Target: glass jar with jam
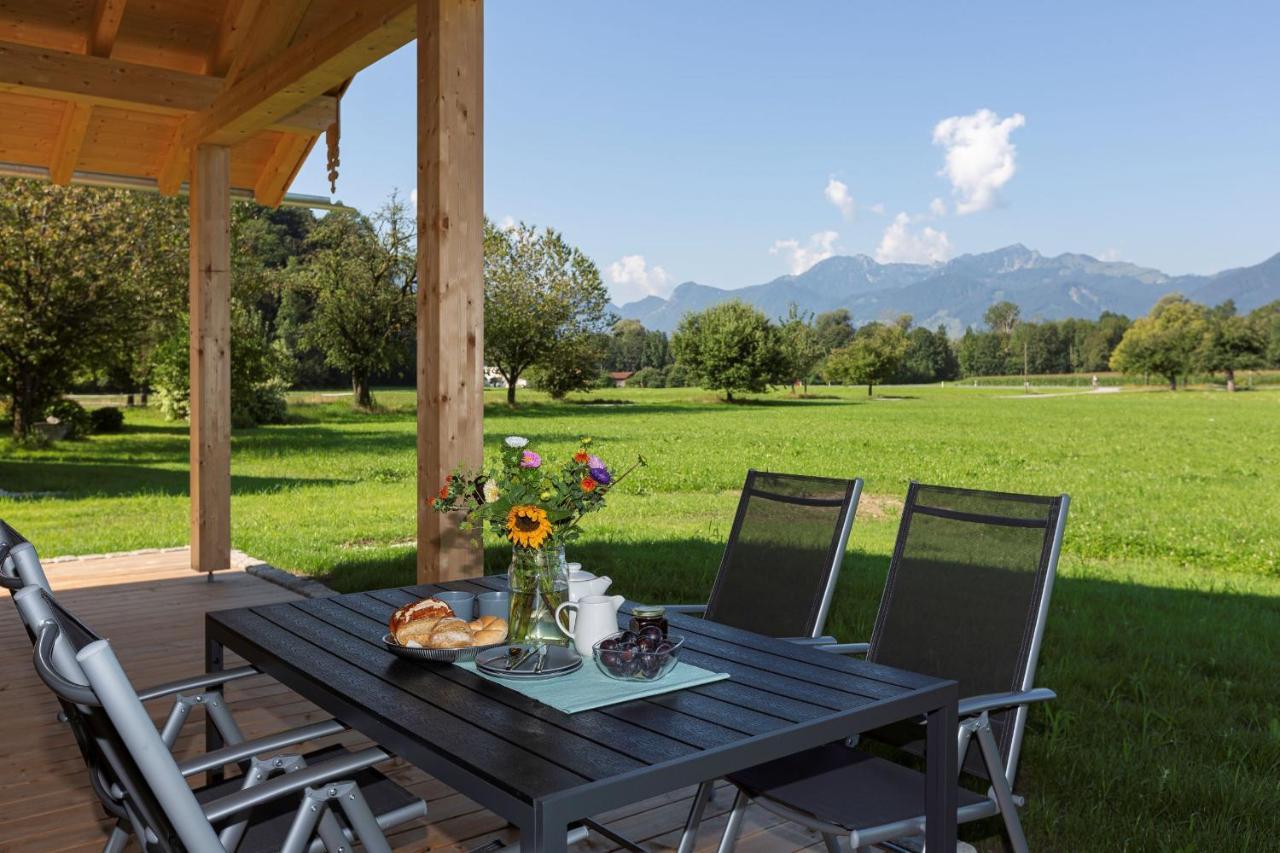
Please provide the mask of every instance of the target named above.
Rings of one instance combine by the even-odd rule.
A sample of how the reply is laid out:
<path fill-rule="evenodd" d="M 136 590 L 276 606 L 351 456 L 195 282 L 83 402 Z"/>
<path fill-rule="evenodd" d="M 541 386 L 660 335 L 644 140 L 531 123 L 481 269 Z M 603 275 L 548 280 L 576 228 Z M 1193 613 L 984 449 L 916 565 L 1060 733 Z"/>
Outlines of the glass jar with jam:
<path fill-rule="evenodd" d="M 659 606 L 638 606 L 633 609 L 629 627 L 631 631 L 638 635 L 648 626 L 656 626 L 661 630 L 663 638 L 667 638 L 668 630 L 668 621 L 665 615 L 665 607 Z"/>

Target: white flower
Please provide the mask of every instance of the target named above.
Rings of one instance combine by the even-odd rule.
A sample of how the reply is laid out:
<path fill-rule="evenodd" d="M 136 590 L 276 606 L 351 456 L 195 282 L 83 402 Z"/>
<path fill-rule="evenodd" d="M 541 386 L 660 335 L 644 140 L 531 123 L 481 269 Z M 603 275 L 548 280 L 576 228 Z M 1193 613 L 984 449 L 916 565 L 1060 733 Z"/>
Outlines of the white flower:
<path fill-rule="evenodd" d="M 528 445 L 529 442 L 527 438 L 516 436 L 508 436 L 505 441 L 506 446 L 513 448 L 522 448 Z"/>
<path fill-rule="evenodd" d="M 499 488 L 494 480 L 490 479 L 485 482 L 483 489 L 483 495 L 486 503 L 493 503 L 497 501 L 500 495 Z"/>

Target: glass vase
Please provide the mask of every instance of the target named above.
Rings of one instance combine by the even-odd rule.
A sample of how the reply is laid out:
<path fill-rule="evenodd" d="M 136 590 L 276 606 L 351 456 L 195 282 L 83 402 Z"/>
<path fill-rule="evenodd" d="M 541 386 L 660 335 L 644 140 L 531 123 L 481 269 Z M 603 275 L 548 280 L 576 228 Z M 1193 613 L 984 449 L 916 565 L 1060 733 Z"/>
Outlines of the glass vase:
<path fill-rule="evenodd" d="M 552 545 L 537 549 L 514 546 L 508 574 L 509 602 L 508 636 L 511 643 L 534 642 L 567 645 L 568 639 L 555 623 L 554 613 L 557 607 L 568 600 L 569 581 L 563 546 Z"/>

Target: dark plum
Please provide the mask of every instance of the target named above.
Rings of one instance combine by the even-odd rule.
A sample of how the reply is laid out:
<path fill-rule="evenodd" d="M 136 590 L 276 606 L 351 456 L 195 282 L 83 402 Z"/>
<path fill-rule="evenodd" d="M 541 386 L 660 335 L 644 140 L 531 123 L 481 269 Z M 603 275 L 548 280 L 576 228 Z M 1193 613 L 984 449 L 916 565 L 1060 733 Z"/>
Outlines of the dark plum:
<path fill-rule="evenodd" d="M 640 674 L 647 678 L 652 679 L 658 676 L 663 664 L 661 657 L 654 655 L 645 655 L 640 662 Z"/>
<path fill-rule="evenodd" d="M 670 652 L 675 646 L 668 641 L 664 641 L 656 648 L 656 652 L 660 654 L 665 654 Z"/>
<path fill-rule="evenodd" d="M 615 639 L 620 645 L 625 644 L 634 644 L 638 638 L 634 632 L 628 630 L 620 633 Z"/>
<path fill-rule="evenodd" d="M 646 639 L 652 641 L 654 648 L 665 639 L 661 629 L 655 625 L 649 625 L 642 630 L 639 635 L 642 640 Z"/>
<path fill-rule="evenodd" d="M 601 640 L 598 647 L 602 650 L 612 650 L 617 648 L 617 641 L 611 638 Z"/>
<path fill-rule="evenodd" d="M 652 653 L 656 651 L 660 644 L 660 640 L 655 640 L 651 637 L 647 636 L 642 636 L 638 641 L 637 645 L 640 650 L 647 653 Z"/>

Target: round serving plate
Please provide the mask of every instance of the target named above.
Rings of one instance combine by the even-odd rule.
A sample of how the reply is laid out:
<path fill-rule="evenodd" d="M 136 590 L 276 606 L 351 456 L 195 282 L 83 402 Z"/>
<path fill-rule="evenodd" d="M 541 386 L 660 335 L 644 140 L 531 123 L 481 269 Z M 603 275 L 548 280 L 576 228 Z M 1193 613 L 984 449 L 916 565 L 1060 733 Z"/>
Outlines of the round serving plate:
<path fill-rule="evenodd" d="M 501 646 L 505 648 L 506 644 L 493 644 L 453 649 L 438 649 L 410 647 L 399 644 L 391 634 L 386 634 L 381 640 L 388 651 L 402 658 L 421 662 L 444 663 L 451 663 L 462 660 L 472 660 L 478 653 Z"/>
<path fill-rule="evenodd" d="M 528 650 L 530 644 L 508 645 L 504 644 L 481 651 L 474 659 L 477 670 L 495 677 L 516 680 L 539 680 L 558 677 L 569 674 L 581 668 L 583 660 L 573 649 L 548 643 L 546 659 L 540 672 L 534 672 L 538 657 L 536 653 L 531 655 L 519 665 L 519 669 L 511 670 L 506 668 L 510 650 L 514 648 Z"/>

